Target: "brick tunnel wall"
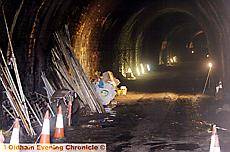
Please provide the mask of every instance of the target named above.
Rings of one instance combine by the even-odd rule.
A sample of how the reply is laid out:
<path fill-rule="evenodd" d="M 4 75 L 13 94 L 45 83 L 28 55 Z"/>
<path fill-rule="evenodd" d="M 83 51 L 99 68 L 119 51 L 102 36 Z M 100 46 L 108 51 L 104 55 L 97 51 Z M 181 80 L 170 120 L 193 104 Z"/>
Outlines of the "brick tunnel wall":
<path fill-rule="evenodd" d="M 49 65 L 50 48 L 52 47 L 52 34 L 57 30 L 62 29 L 65 24 L 71 25 L 71 33 L 73 40 L 73 44 L 75 52 L 86 72 L 91 77 L 97 69 L 98 71 L 100 60 L 102 60 L 100 52 L 105 51 L 100 49 L 101 37 L 104 23 L 107 22 L 107 16 L 115 9 L 115 5 L 118 1 L 122 3 L 124 1 L 114 0 L 51 0 L 42 0 L 40 1 L 25 1 L 22 9 L 19 15 L 13 36 L 13 45 L 16 50 L 16 56 L 18 60 L 19 67 L 19 71 L 22 76 L 24 86 L 31 91 L 42 89 L 42 82 L 40 77 L 41 71 L 46 70 Z M 180 10 L 186 10 L 189 12 L 195 12 L 194 16 L 202 20 L 210 39 L 210 47 L 214 50 L 218 52 L 217 55 L 221 60 L 219 60 L 223 66 L 222 71 L 227 84 L 229 82 L 230 76 L 229 61 L 230 55 L 228 51 L 230 49 L 229 42 L 230 33 L 229 32 L 229 17 L 230 11 L 224 6 L 228 6 L 229 2 L 216 0 L 202 0 L 194 1 L 193 5 L 187 5 L 185 1 L 182 4 L 180 0 L 175 0 L 175 5 L 173 1 L 167 1 L 164 6 L 177 8 L 176 5 L 180 3 Z M 13 7 L 11 6 L 16 5 L 13 0 L 10 0 L 6 2 L 12 5 L 6 6 L 6 14 L 10 25 L 12 22 L 12 10 L 17 10 L 17 7 Z M 1 46 L 7 44 L 6 35 L 3 30 L 1 41 Z M 120 8 L 116 8 L 118 13 L 114 15 L 115 19 L 124 14 L 119 14 Z M 113 26 L 114 30 L 110 30 L 116 33 L 116 26 Z M 4 25 L 1 23 L 1 29 L 4 29 Z M 112 49 L 117 44 L 111 44 Z M 138 22 L 141 22 L 146 18 L 144 17 Z M 132 5 L 133 1 L 127 1 Z M 114 33 L 107 33 L 108 36 Z M 126 2 L 127 7 L 130 6 Z M 125 21 L 121 24 L 125 25 Z M 127 52 L 119 52 L 123 54 Z M 230 91 L 230 83 L 228 85 Z M 198 12 L 202 14 L 201 16 Z"/>
<path fill-rule="evenodd" d="M 101 51 L 99 47 L 101 39 L 103 27 L 106 20 L 106 17 L 112 9 L 113 2 L 113 0 L 104 1 L 102 0 L 98 0 L 96 1 L 92 1 L 88 6 L 82 13 L 80 17 L 80 20 L 75 23 L 73 31 L 73 42 L 74 50 L 83 68 L 89 77 L 92 78 L 95 76 L 95 72 L 100 70 Z"/>
<path fill-rule="evenodd" d="M 93 77 L 95 72 L 99 70 L 99 64 L 100 56 L 98 48 L 100 33 L 103 20 L 104 19 L 103 14 L 103 7 L 101 7 L 101 2 L 95 2 L 88 6 L 85 11 L 81 14 L 80 21 L 75 23 L 75 27 L 74 31 L 73 40 L 74 51 L 82 66 L 84 70 L 91 79 Z"/>

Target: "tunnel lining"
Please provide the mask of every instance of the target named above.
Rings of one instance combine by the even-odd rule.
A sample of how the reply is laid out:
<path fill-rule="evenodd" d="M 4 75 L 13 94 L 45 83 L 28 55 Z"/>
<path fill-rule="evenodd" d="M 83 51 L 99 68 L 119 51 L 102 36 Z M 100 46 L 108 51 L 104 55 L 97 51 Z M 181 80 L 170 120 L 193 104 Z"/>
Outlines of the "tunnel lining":
<path fill-rule="evenodd" d="M 118 46 L 118 50 L 120 47 L 121 49 L 119 52 L 121 55 L 124 50 L 125 47 L 126 49 L 126 53 L 123 53 L 126 55 L 122 55 L 121 58 L 123 58 L 127 56 L 128 55 L 133 54 L 134 58 L 137 58 L 137 55 L 139 59 L 136 59 L 140 61 L 141 59 L 140 60 L 141 57 L 136 54 L 141 51 L 136 49 L 138 48 L 140 49 L 143 47 L 140 47 L 140 39 L 144 40 L 142 39 L 144 38 L 135 39 L 135 36 L 132 34 L 135 33 L 142 33 L 147 27 L 151 25 L 151 22 L 153 22 L 157 19 L 163 16 L 168 14 L 179 13 L 190 16 L 191 17 L 194 19 L 194 16 L 190 13 L 187 11 L 182 10 L 173 8 L 169 8 L 160 11 L 155 15 L 153 17 L 152 15 L 150 20 L 147 19 L 147 23 L 143 23 L 139 26 L 138 27 L 138 22 L 141 22 L 137 19 L 140 18 L 144 18 L 141 16 L 143 12 L 142 10 L 141 13 L 138 13 L 138 16 L 134 16 L 134 19 L 130 19 L 130 21 L 127 21 L 126 26 L 125 24 L 126 29 L 123 28 L 123 36 L 121 33 L 120 38 L 120 46 Z M 138 64 L 141 62 L 137 63 L 134 63 L 134 64 L 130 61 L 127 66 L 125 64 L 128 62 L 124 63 L 123 61 L 126 61 L 130 59 L 121 59 L 120 67 L 121 65 L 121 67 L 119 71 L 124 75 L 124 71 L 127 71 L 131 64 L 133 66 Z M 194 21 L 199 25 L 200 25 L 202 29 L 202 25 L 195 19 Z M 135 50 L 133 51 L 137 53 L 131 53 L 130 50 Z M 122 45 L 122 41 L 124 42 Z M 127 43 L 128 42 L 129 42 L 131 43 Z"/>
<path fill-rule="evenodd" d="M 187 12 L 191 14 L 199 20 L 203 27 L 204 31 L 207 35 L 209 42 L 210 49 L 213 53 L 215 58 L 215 62 L 220 65 L 220 73 L 224 76 L 229 74 L 228 69 L 226 66 L 228 62 L 229 56 L 226 50 L 228 50 L 229 31 L 228 22 L 224 20 L 227 15 L 227 9 L 225 6 L 223 1 L 213 1 L 206 0 L 202 1 L 192 1 L 188 3 L 183 2 L 179 1 L 172 2 L 168 1 L 164 1 L 164 3 L 160 1 L 152 2 L 157 4 L 156 7 L 145 7 L 145 10 L 150 9 L 157 8 L 151 13 L 153 14 L 165 8 L 166 13 L 169 9 L 180 10 Z M 41 71 L 41 69 L 45 69 L 47 63 L 44 58 L 38 57 L 39 52 L 47 52 L 47 47 L 46 43 L 51 42 L 46 40 L 50 38 L 49 30 L 54 30 L 58 29 L 62 26 L 60 25 L 50 28 L 54 24 L 44 25 L 43 31 L 41 28 L 44 18 L 49 18 L 45 10 L 41 10 L 39 14 L 38 26 L 36 27 L 35 31 L 31 31 L 31 35 L 34 35 L 34 39 L 30 41 L 34 43 L 32 44 L 38 46 L 43 43 L 43 47 L 38 47 L 33 50 L 33 57 L 26 59 L 32 63 L 29 68 L 24 71 L 28 71 L 29 75 L 24 77 L 35 80 L 29 80 L 31 86 L 36 84 L 40 84 L 38 78 L 34 79 Z M 57 7 L 56 9 L 49 9 L 50 6 L 60 6 L 60 2 L 54 1 L 55 5 L 48 5 L 48 4 L 52 3 L 48 0 L 44 7 L 48 9 L 54 13 L 52 17 L 56 16 L 60 24 L 64 23 L 66 19 L 61 13 L 55 14 L 58 12 L 62 12 L 70 10 L 74 7 L 82 7 L 77 4 L 71 0 L 68 1 L 70 5 L 74 3 L 74 6 L 68 7 Z M 17 47 L 28 48 L 29 43 L 23 44 L 26 40 L 20 40 L 19 35 L 17 38 L 18 42 Z M 31 8 L 36 8 L 34 12 L 38 11 L 38 7 L 41 3 L 29 3 L 23 9 L 27 11 L 29 10 L 27 6 L 32 6 Z M 138 42 L 133 44 L 133 46 L 137 46 L 141 40 L 142 34 L 138 30 L 139 35 Z M 34 16 L 29 19 L 24 18 L 22 19 L 27 20 L 30 22 L 34 21 L 34 17 L 36 13 L 33 13 Z M 118 47 L 111 44 L 112 51 L 118 53 L 116 50 Z M 20 54 L 27 53 L 27 49 L 22 49 Z M 17 29 L 21 27 L 26 25 L 19 23 Z M 37 66 L 34 65 L 38 60 L 41 65 Z M 113 39 L 117 45 L 117 36 Z M 105 23 L 109 20 L 111 16 L 103 22 Z M 119 31 L 120 29 L 113 30 L 113 32 Z M 150 4 L 146 0 L 144 4 Z M 102 46 L 98 46 L 99 52 Z M 23 32 L 26 33 L 23 31 L 19 34 L 23 36 Z M 115 7 L 110 7 L 113 9 L 118 9 Z M 97 38 L 101 40 L 101 35 Z M 47 36 L 47 39 L 41 39 Z M 86 7 L 89 3 L 87 0 Z M 113 26 L 120 24 L 121 23 L 117 23 Z M 115 1 L 111 0 L 110 2 L 112 3 Z M 117 60 L 114 65 L 117 65 Z M 25 66 L 25 63 L 20 65 Z M 224 77 L 228 80 L 227 76 Z M 218 9 L 219 7 L 224 9 Z M 83 12 L 80 9 L 79 12 Z M 108 12 L 114 12 L 114 10 Z M 143 22 L 140 19 L 139 22 Z M 182 2 L 178 4 L 177 2 Z M 110 9 L 109 7 L 106 9 Z M 48 23 L 52 23 L 51 21 Z"/>

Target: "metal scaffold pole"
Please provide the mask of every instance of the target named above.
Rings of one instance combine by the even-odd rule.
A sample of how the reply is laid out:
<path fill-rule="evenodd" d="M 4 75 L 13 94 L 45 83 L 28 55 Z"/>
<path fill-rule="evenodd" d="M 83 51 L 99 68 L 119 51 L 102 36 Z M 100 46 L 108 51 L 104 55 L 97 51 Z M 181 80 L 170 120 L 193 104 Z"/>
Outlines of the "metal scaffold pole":
<path fill-rule="evenodd" d="M 2 121 L 3 123 L 2 119 L 3 121 L 3 110 L 2 106 L 3 96 L 3 87 L 0 82 L 0 130 L 2 130 L 3 125 Z M 2 72 L 0 68 L 0 78 L 2 76 Z"/>

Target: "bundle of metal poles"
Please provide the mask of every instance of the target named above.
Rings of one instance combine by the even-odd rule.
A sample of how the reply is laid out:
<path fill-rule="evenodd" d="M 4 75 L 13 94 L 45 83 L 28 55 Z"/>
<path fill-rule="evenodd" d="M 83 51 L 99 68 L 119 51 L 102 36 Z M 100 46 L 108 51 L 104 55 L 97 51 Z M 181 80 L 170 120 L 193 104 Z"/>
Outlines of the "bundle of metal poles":
<path fill-rule="evenodd" d="M 0 79 L 2 84 L 4 88 L 8 99 L 15 113 L 11 114 L 15 117 L 14 118 L 18 117 L 20 118 L 25 129 L 28 134 L 32 136 L 35 135 L 35 132 L 33 127 L 31 123 L 31 117 L 35 117 L 36 119 L 39 123 L 41 126 L 41 123 L 30 104 L 26 98 L 23 92 L 23 90 L 21 91 L 20 92 L 18 88 L 22 88 L 21 84 L 17 82 L 18 83 L 15 83 L 11 73 L 7 65 L 5 58 L 4 58 L 2 50 L 0 48 L 1 59 L 3 62 L 3 64 L 0 64 L 1 77 Z M 20 79 L 18 73 L 19 72 L 15 72 L 15 77 L 18 77 L 19 81 Z M 16 64 L 15 60 L 14 63 L 12 64 Z"/>
<path fill-rule="evenodd" d="M 89 80 L 74 53 L 71 46 L 70 38 L 68 38 L 68 31 L 64 31 L 66 32 L 56 32 L 54 35 L 56 43 L 56 45 L 52 50 L 52 60 L 56 74 L 62 85 L 65 89 L 67 89 L 75 91 L 79 96 L 81 100 L 82 101 L 81 106 L 88 106 L 92 112 L 104 113 L 104 109 L 102 105 L 100 100 L 96 94 L 95 90 L 94 90 L 92 85 Z"/>
<path fill-rule="evenodd" d="M 7 24 L 6 18 L 4 13 L 4 9 L 2 9 L 4 20 L 8 38 L 10 49 L 11 55 L 10 60 L 11 64 L 13 67 L 13 72 L 10 72 L 7 62 L 5 58 L 1 49 L 0 50 L 0 54 L 1 58 L 0 67 L 1 76 L 0 79 L 2 84 L 4 88 L 8 99 L 14 111 L 15 112 L 11 115 L 15 117 L 13 118 L 19 117 L 27 133 L 32 136 L 36 134 L 30 120 L 35 119 L 41 126 L 41 123 L 34 110 L 31 106 L 29 102 L 26 98 L 24 94 L 19 74 L 12 44 L 11 39 L 11 38 Z M 14 74 L 16 81 L 14 80 L 12 74 Z"/>

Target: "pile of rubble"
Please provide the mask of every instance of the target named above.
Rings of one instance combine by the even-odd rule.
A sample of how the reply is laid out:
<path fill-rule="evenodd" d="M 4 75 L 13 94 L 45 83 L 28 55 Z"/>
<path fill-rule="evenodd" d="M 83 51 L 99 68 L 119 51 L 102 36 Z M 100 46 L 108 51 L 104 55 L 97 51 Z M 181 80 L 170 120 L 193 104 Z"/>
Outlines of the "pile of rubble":
<path fill-rule="evenodd" d="M 97 74 L 97 78 L 93 81 L 95 88 L 97 94 L 101 101 L 103 106 L 105 107 L 105 111 L 110 114 L 114 112 L 112 110 L 115 106 L 116 108 L 117 102 L 115 99 L 116 96 L 122 96 L 127 94 L 127 88 L 126 86 L 122 86 L 118 87 L 120 83 L 120 81 L 116 78 L 114 76 L 112 72 L 110 71 L 106 71 L 108 72 L 104 72 L 101 76 L 99 71 Z"/>

